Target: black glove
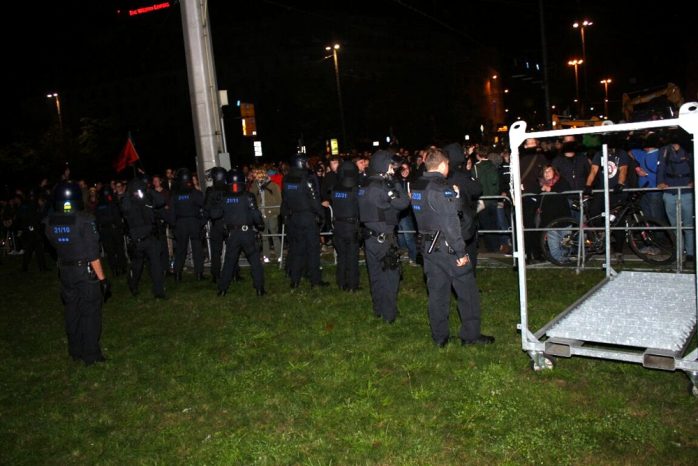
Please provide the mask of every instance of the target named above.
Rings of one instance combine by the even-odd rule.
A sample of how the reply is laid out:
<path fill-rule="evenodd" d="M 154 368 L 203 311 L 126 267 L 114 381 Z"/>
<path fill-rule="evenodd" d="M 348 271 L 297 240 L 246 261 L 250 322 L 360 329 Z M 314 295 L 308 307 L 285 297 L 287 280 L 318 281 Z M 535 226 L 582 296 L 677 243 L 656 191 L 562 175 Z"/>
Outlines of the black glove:
<path fill-rule="evenodd" d="M 584 190 L 583 191 L 583 195 L 586 196 L 591 196 L 593 195 L 592 188 L 591 186 L 585 186 Z"/>
<path fill-rule="evenodd" d="M 386 179 L 385 181 L 385 185 L 388 189 L 387 193 L 390 200 L 393 200 L 399 197 L 399 191 L 396 190 L 394 182 L 390 179 Z"/>
<path fill-rule="evenodd" d="M 105 304 L 112 295 L 110 282 L 106 278 L 102 280 L 100 280 L 100 289 L 103 299 L 103 300 Z"/>
<path fill-rule="evenodd" d="M 619 183 L 613 188 L 613 192 L 617 194 L 618 193 L 620 193 L 624 190 L 625 186 L 624 184 Z"/>

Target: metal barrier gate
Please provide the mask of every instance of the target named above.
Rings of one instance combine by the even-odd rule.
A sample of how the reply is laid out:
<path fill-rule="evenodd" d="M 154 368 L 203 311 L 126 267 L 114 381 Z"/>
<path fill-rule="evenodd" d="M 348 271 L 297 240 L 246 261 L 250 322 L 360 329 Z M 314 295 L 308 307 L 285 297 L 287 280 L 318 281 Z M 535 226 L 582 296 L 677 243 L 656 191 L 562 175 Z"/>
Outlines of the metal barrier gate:
<path fill-rule="evenodd" d="M 609 197 L 607 167 L 607 145 L 603 146 L 604 199 L 606 218 L 606 277 L 590 291 L 537 331 L 529 330 L 523 216 L 519 149 L 526 139 L 540 139 L 575 135 L 624 132 L 660 128 L 680 128 L 693 136 L 694 173 L 698 173 L 698 102 L 683 104 L 676 119 L 617 124 L 609 123 L 600 126 L 526 133 L 526 122 L 518 121 L 512 125 L 509 133 L 511 150 L 511 192 L 514 203 L 516 243 L 514 256 L 517 260 L 520 300 L 520 328 L 523 351 L 528 352 L 534 370 L 552 369 L 556 357 L 581 356 L 643 364 L 646 368 L 685 372 L 690 379 L 692 395 L 698 396 L 698 347 L 686 354 L 695 333 L 698 316 L 697 274 L 645 272 L 616 272 L 611 268 L 610 251 Z M 694 196 L 694 213 L 698 211 L 698 196 Z"/>

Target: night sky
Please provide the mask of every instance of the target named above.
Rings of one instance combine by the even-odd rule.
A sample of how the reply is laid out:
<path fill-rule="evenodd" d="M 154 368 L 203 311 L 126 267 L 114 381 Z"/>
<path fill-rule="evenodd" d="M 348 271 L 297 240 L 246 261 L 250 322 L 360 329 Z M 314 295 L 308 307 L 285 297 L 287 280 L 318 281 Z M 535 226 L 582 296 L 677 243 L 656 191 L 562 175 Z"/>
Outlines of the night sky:
<path fill-rule="evenodd" d="M 337 128 L 335 86 L 331 60 L 323 60 L 324 45 L 337 41 L 341 43 L 342 82 L 349 130 L 358 141 L 360 133 L 370 133 L 372 123 L 365 122 L 366 108 L 381 105 L 375 94 L 360 89 L 366 76 L 387 92 L 405 77 L 376 72 L 412 59 L 405 46 L 436 35 L 445 46 L 433 53 L 446 68 L 449 60 L 466 63 L 479 50 L 495 49 L 506 88 L 513 83 L 511 65 L 525 59 L 542 64 L 538 0 L 485 0 L 462 2 L 445 1 L 385 0 L 341 2 L 293 2 L 286 0 L 237 2 L 209 0 L 209 4 L 219 88 L 227 89 L 233 103 L 237 98 L 260 102 L 260 111 L 266 112 L 268 146 L 286 157 L 300 135 L 320 142 Z M 116 10 L 149 2 L 122 0 L 59 1 L 55 2 L 11 2 L 4 16 L 21 32 L 3 31 L 6 88 L 0 146 L 42 136 L 55 118 L 55 107 L 46 97 L 46 92 L 68 93 L 100 83 L 116 83 L 134 76 L 186 71 L 179 6 L 133 18 L 116 15 Z M 569 102 L 574 96 L 574 75 L 566 61 L 582 54 L 579 30 L 571 28 L 572 21 L 587 17 L 595 22 L 586 32 L 588 100 L 602 102 L 603 88 L 598 80 L 611 76 L 610 100 L 618 106 L 622 93 L 677 83 L 688 100 L 696 100 L 696 39 L 689 26 L 690 17 L 683 2 L 577 1 L 547 1 L 543 1 L 552 102 Z M 391 98 L 413 101 L 439 99 L 441 94 L 424 88 L 427 81 L 415 80 L 409 91 Z M 421 108 L 420 103 L 395 109 L 402 116 L 384 126 L 396 125 L 411 135 L 420 125 L 409 121 L 411 107 L 418 119 Z M 519 86 L 521 100 L 541 105 L 543 95 L 539 86 Z M 66 125 L 75 125 L 88 114 L 75 115 L 66 98 L 63 109 Z M 230 138 L 231 152 L 241 149 L 243 142 L 233 134 Z M 184 163 L 193 155 L 181 153 L 170 158 Z M 407 143 L 423 144 L 429 136 L 410 138 Z M 408 62 L 405 73 L 429 73 L 429 69 L 411 69 Z M 307 115 L 297 111 L 298 103 L 308 103 Z M 181 122 L 191 122 L 183 104 Z M 172 96 L 188 104 L 185 86 L 183 95 Z M 380 109 L 372 113 L 375 120 L 382 118 Z M 285 70 L 277 75 L 275 63 Z M 142 136 L 147 151 L 149 136 Z M 191 128 L 182 128 L 184 135 L 191 133 Z"/>

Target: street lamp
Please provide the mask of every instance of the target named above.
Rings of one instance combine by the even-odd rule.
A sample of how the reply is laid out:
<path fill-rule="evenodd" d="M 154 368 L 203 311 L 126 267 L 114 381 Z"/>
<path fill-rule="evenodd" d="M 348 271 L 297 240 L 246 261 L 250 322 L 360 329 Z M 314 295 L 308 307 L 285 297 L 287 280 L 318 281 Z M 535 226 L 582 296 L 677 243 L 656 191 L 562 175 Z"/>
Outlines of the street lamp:
<path fill-rule="evenodd" d="M 585 41 L 585 29 L 593 25 L 592 21 L 585 19 L 582 21 L 575 21 L 572 27 L 580 30 L 582 47 L 582 59 L 585 63 L 587 61 Z M 585 97 L 585 101 L 588 101 L 588 85 L 587 74 L 586 70 L 588 65 L 584 65 L 584 75 Z"/>
<path fill-rule="evenodd" d="M 579 87 L 578 70 L 578 66 L 584 63 L 584 60 L 578 59 L 573 59 L 568 61 L 568 65 L 569 65 L 574 67 L 575 78 L 576 100 L 578 102 L 580 101 L 579 94 Z M 581 103 L 579 103 L 580 108 L 582 107 Z"/>
<path fill-rule="evenodd" d="M 604 105 L 604 115 L 605 113 L 607 120 L 608 118 L 608 85 L 612 82 L 611 78 L 607 78 L 600 81 L 600 83 L 604 85 L 605 94 Z"/>
<path fill-rule="evenodd" d="M 51 98 L 55 99 L 55 103 L 59 122 L 59 126 L 61 130 L 62 133 L 63 129 L 63 126 L 61 108 L 59 94 L 54 92 L 55 93 L 51 93 L 47 94 L 47 98 L 51 99 Z"/>
<path fill-rule="evenodd" d="M 327 51 L 332 51 L 333 56 L 337 91 L 341 125 L 343 141 L 345 146 L 347 145 L 347 141 L 344 115 L 340 82 L 339 71 L 338 56 L 337 52 L 340 48 L 340 44 L 335 44 L 332 46 L 326 46 L 325 49 Z"/>

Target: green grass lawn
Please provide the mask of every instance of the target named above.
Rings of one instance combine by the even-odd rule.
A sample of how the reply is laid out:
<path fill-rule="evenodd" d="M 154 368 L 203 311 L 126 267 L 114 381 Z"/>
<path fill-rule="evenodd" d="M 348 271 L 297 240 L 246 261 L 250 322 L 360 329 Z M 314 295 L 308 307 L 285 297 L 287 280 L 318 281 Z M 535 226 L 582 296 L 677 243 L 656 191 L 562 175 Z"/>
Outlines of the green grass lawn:
<path fill-rule="evenodd" d="M 333 287 L 314 291 L 305 283 L 292 292 L 284 275 L 277 268 L 267 267 L 267 297 L 256 298 L 249 276 L 219 299 L 211 282 L 195 282 L 190 274 L 177 286 L 168 278 L 168 302 L 153 300 L 146 279 L 137 298 L 130 297 L 124 280 L 114 280 L 114 298 L 104 307 L 102 347 L 109 362 L 87 368 L 68 358 L 56 272 L 19 274 L 19 258 L 6 258 L 0 269 L 2 300 L 0 316 L 0 464 L 24 465 L 114 464 L 326 465 L 335 464 L 438 465 L 544 464 L 548 465 L 649 464 L 698 464 L 698 401 L 687 393 L 688 379 L 684 373 L 649 370 L 638 365 L 584 358 L 559 359 L 554 371 L 532 372 L 529 358 L 521 349 L 516 273 L 509 268 L 480 269 L 478 278 L 483 304 L 483 332 L 497 337 L 494 346 L 464 347 L 454 343 L 440 350 L 431 343 L 426 310 L 426 291 L 419 268 L 406 267 L 399 297 L 400 316 L 392 327 L 373 317 L 364 268 L 361 293 L 346 294 Z M 599 270 L 576 275 L 572 270 L 529 270 L 530 329 L 537 330 L 601 279 Z M 452 336 L 457 334 L 458 320 L 453 303 Z M 327 265 L 324 278 L 333 282 L 334 269 Z"/>

